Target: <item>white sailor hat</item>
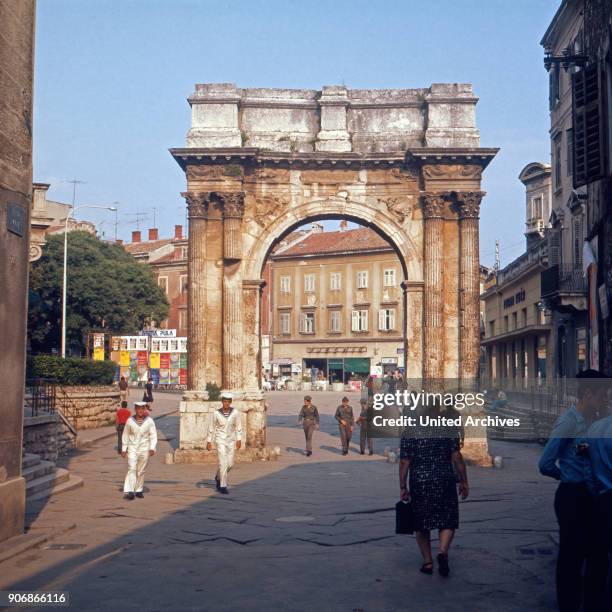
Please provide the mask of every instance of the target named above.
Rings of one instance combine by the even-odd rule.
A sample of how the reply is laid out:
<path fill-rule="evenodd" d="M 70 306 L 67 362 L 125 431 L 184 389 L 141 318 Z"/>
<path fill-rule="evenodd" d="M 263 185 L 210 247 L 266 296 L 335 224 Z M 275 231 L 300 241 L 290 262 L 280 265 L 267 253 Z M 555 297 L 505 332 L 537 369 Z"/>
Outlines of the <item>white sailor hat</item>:
<path fill-rule="evenodd" d="M 232 400 L 233 398 L 233 397 L 232 393 L 228 392 L 222 392 L 220 398 L 223 399 L 227 399 Z"/>
<path fill-rule="evenodd" d="M 139 407 L 137 406 L 143 407 L 148 405 L 147 402 L 142 401 L 138 401 L 134 403 L 135 407 Z"/>

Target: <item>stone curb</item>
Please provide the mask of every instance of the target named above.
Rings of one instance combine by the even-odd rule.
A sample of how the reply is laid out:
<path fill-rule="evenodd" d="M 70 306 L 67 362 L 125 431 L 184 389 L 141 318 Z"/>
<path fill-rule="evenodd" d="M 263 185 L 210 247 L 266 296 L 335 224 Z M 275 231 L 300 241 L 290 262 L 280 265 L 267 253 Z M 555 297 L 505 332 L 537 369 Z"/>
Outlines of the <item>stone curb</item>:
<path fill-rule="evenodd" d="M 40 534 L 32 533 L 27 533 L 10 538 L 0 544 L 0 563 L 12 558 L 26 551 L 36 547 L 57 537 L 71 530 L 76 528 L 76 524 L 72 523 L 59 530 L 55 528 L 47 530 Z"/>

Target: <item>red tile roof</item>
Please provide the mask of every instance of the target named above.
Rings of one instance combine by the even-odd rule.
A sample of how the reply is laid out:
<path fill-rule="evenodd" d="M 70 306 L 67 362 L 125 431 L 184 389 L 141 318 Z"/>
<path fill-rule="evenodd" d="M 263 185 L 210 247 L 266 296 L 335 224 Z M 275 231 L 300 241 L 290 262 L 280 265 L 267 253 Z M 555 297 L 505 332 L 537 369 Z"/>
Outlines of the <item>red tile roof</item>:
<path fill-rule="evenodd" d="M 368 228 L 360 228 L 351 230 L 313 233 L 288 249 L 274 254 L 273 258 L 297 257 L 305 255 L 315 255 L 348 252 L 360 252 L 378 250 L 392 250 L 391 245 L 373 230 Z"/>
<path fill-rule="evenodd" d="M 140 253 L 149 253 L 163 246 L 171 243 L 177 239 L 171 238 L 167 238 L 154 241 L 145 241 L 128 243 L 123 245 L 126 251 L 131 254 Z"/>

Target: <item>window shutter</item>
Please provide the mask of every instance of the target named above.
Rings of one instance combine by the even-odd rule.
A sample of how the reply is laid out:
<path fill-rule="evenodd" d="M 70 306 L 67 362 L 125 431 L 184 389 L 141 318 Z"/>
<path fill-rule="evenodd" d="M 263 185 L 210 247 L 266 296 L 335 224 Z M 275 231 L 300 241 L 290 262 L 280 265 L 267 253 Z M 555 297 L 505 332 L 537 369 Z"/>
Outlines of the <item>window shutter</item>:
<path fill-rule="evenodd" d="M 583 240 L 582 239 L 582 220 L 579 216 L 574 219 L 574 263 L 580 267 L 582 263 Z"/>
<path fill-rule="evenodd" d="M 306 317 L 304 313 L 301 313 L 300 316 L 300 331 L 301 333 L 305 333 L 306 329 Z"/>
<path fill-rule="evenodd" d="M 549 235 L 549 260 L 548 265 L 550 266 L 559 265 L 561 262 L 561 232 L 557 229 L 553 229 Z"/>
<path fill-rule="evenodd" d="M 361 328 L 363 332 L 368 330 L 368 311 L 362 311 L 363 313 L 363 323 Z"/>
<path fill-rule="evenodd" d="M 395 309 L 391 309 L 389 312 L 389 327 L 390 331 L 395 329 Z"/>
<path fill-rule="evenodd" d="M 359 311 L 352 311 L 352 325 L 351 327 L 352 331 L 359 331 Z"/>
<path fill-rule="evenodd" d="M 381 331 L 385 331 L 385 310 L 379 310 L 379 330 Z"/>
<path fill-rule="evenodd" d="M 573 104 L 573 131 L 574 143 L 573 184 L 575 188 L 603 177 L 603 135 L 601 113 L 601 94 L 600 71 L 597 63 L 593 63 L 581 70 L 572 74 Z"/>

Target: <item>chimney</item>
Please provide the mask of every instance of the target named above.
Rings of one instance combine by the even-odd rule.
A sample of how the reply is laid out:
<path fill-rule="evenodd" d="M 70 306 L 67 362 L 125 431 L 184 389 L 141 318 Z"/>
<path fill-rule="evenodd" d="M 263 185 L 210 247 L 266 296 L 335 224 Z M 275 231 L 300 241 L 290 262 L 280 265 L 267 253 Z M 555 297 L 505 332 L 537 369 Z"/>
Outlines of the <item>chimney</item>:
<path fill-rule="evenodd" d="M 342 219 L 341 221 L 340 219 L 339 228 L 340 232 L 343 232 L 347 230 L 348 225 L 348 221 L 344 219 Z"/>
<path fill-rule="evenodd" d="M 150 228 L 148 231 L 148 241 L 155 241 L 159 239 L 158 234 L 158 229 L 156 228 Z"/>
<path fill-rule="evenodd" d="M 175 239 L 182 239 L 182 225 L 175 225 L 174 228 L 174 235 Z"/>
<path fill-rule="evenodd" d="M 122 239 L 118 239 L 115 241 L 115 245 L 116 244 L 120 246 L 124 245 L 123 244 L 123 240 Z"/>
<path fill-rule="evenodd" d="M 134 230 L 136 231 L 132 231 L 132 243 L 137 243 L 141 242 L 141 232 L 138 230 Z"/>

